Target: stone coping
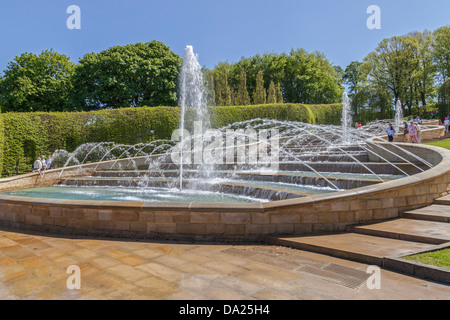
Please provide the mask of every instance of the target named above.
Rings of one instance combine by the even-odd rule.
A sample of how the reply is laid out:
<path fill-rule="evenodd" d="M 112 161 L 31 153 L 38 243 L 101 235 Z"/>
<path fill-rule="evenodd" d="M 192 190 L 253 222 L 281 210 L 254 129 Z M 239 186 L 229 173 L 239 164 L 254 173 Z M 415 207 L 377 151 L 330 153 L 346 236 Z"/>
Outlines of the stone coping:
<path fill-rule="evenodd" d="M 420 144 L 396 143 L 396 145 L 416 151 L 417 153 L 429 156 L 431 154 L 436 160 L 437 165 L 429 170 L 407 177 L 396 180 L 349 190 L 305 197 L 261 203 L 204 203 L 192 202 L 188 203 L 162 202 L 105 201 L 83 200 L 50 199 L 33 198 L 0 195 L 0 201 L 8 203 L 20 203 L 63 206 L 75 207 L 110 208 L 127 208 L 136 210 L 145 209 L 156 209 L 164 211 L 212 211 L 221 212 L 225 211 L 242 212 L 264 212 L 276 209 L 294 207 L 311 204 L 318 204 L 335 200 L 351 200 L 366 196 L 370 196 L 395 190 L 397 188 L 405 186 L 413 186 L 423 184 L 425 180 L 435 179 L 443 175 L 450 174 L 450 151 L 442 148 Z M 50 185 L 59 180 L 59 174 L 64 171 L 64 178 L 79 175 L 79 168 L 85 169 L 84 175 L 92 174 L 92 169 L 98 167 L 98 163 L 84 165 L 46 171 L 45 175 L 58 175 L 58 178 L 50 178 L 51 182 L 45 185 Z M 39 179 L 39 173 L 30 173 L 24 175 L 0 179 L 0 190 L 8 190 L 14 188 L 1 188 L 1 184 L 29 179 Z M 376 144 L 388 146 L 392 144 L 376 140 L 380 138 L 372 138 L 368 141 Z M 107 163 L 117 162 L 117 160 L 112 160 Z"/>

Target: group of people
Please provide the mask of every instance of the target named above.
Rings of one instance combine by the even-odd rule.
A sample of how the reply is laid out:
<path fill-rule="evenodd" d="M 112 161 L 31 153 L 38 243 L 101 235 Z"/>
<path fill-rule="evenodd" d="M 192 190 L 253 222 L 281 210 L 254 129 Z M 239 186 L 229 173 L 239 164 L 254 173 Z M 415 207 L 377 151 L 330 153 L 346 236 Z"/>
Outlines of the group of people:
<path fill-rule="evenodd" d="M 33 167 L 33 172 L 39 172 L 41 176 L 42 177 L 43 177 L 44 171 L 47 170 L 52 169 L 53 166 L 52 161 L 50 155 L 46 160 L 44 156 L 42 156 L 34 162 Z"/>
<path fill-rule="evenodd" d="M 409 120 L 409 125 L 406 120 L 403 123 L 403 132 L 406 137 L 406 141 L 410 140 L 409 141 L 409 143 L 417 143 L 417 144 L 421 143 L 421 129 L 420 125 L 422 124 L 422 121 L 420 117 L 417 117 L 415 120 L 411 117 Z M 393 142 L 396 134 L 396 130 L 392 124 L 393 123 L 389 123 L 388 127 L 386 130 L 388 137 L 389 142 Z"/>
<path fill-rule="evenodd" d="M 409 125 L 405 120 L 404 123 L 404 132 L 405 136 L 409 136 L 409 142 L 412 143 L 421 143 L 421 129 L 420 124 L 422 123 L 419 117 L 419 121 L 410 120 L 410 121 Z"/>

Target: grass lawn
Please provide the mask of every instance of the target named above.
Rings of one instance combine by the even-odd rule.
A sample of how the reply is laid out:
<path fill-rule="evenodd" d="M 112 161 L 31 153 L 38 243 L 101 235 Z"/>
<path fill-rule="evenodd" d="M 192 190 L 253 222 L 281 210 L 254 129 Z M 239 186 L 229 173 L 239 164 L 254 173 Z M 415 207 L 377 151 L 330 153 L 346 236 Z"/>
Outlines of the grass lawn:
<path fill-rule="evenodd" d="M 437 141 L 433 142 L 425 143 L 423 144 L 430 145 L 445 148 L 450 150 L 450 139 L 446 139 L 444 140 Z"/>
<path fill-rule="evenodd" d="M 443 250 L 416 255 L 405 257 L 404 258 L 404 259 L 412 261 L 439 267 L 450 269 L 450 249 L 445 249 Z"/>

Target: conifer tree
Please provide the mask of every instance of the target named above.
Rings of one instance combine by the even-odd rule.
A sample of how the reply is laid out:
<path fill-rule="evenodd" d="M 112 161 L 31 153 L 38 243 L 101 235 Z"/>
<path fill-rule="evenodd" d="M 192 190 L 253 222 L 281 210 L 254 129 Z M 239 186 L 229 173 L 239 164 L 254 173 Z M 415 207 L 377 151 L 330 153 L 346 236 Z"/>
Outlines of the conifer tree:
<path fill-rule="evenodd" d="M 273 104 L 277 103 L 277 98 L 275 85 L 272 80 L 269 85 L 268 94 L 267 103 L 269 104 Z"/>
<path fill-rule="evenodd" d="M 279 103 L 284 103 L 283 94 L 282 92 L 280 83 L 278 82 L 276 86 L 276 102 Z"/>
<path fill-rule="evenodd" d="M 266 91 L 264 87 L 263 73 L 261 69 L 257 74 L 256 81 L 256 87 L 253 96 L 253 101 L 255 105 L 264 104 L 266 103 Z"/>
<path fill-rule="evenodd" d="M 248 93 L 247 86 L 246 73 L 244 69 L 242 69 L 240 75 L 240 83 L 239 81 L 238 91 L 236 99 L 236 105 L 242 105 L 242 106 L 246 105 L 250 105 L 250 97 Z"/>
<path fill-rule="evenodd" d="M 210 71 L 206 71 L 205 74 L 205 79 L 207 91 L 206 93 L 207 97 L 206 98 L 208 107 L 209 106 L 214 106 L 215 104 L 215 94 L 214 77 L 212 72 Z"/>
<path fill-rule="evenodd" d="M 232 101 L 231 90 L 228 84 L 228 80 L 227 71 L 224 69 L 220 75 L 216 82 L 216 105 L 219 106 L 228 106 L 232 105 Z"/>

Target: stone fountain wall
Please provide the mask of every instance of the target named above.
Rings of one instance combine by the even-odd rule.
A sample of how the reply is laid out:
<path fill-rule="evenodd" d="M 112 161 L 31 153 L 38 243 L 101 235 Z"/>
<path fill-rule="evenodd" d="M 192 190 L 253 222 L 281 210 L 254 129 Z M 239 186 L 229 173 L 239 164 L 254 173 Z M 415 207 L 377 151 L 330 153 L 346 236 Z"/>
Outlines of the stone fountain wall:
<path fill-rule="evenodd" d="M 341 192 L 265 203 L 251 204 L 164 203 L 88 201 L 40 199 L 6 196 L 0 196 L 0 226 L 6 228 L 15 228 L 67 234 L 144 238 L 156 238 L 200 240 L 260 240 L 267 235 L 300 235 L 342 231 L 349 225 L 399 217 L 399 212 L 431 205 L 435 199 L 450 194 L 450 151 L 435 147 L 420 145 L 408 145 L 407 147 L 416 154 L 433 162 L 435 167 L 419 174 L 398 180 Z M 36 174 L 2 180 L 0 186 L 2 190 L 42 184 L 47 185 L 58 181 L 61 171 L 57 169 L 46 173 L 43 181 L 39 182 L 40 176 Z M 64 169 L 63 177 L 77 175 L 77 168 Z M 93 171 L 98 164 L 82 166 L 86 175 Z M 110 168 L 112 163 L 103 163 L 104 168 Z"/>

